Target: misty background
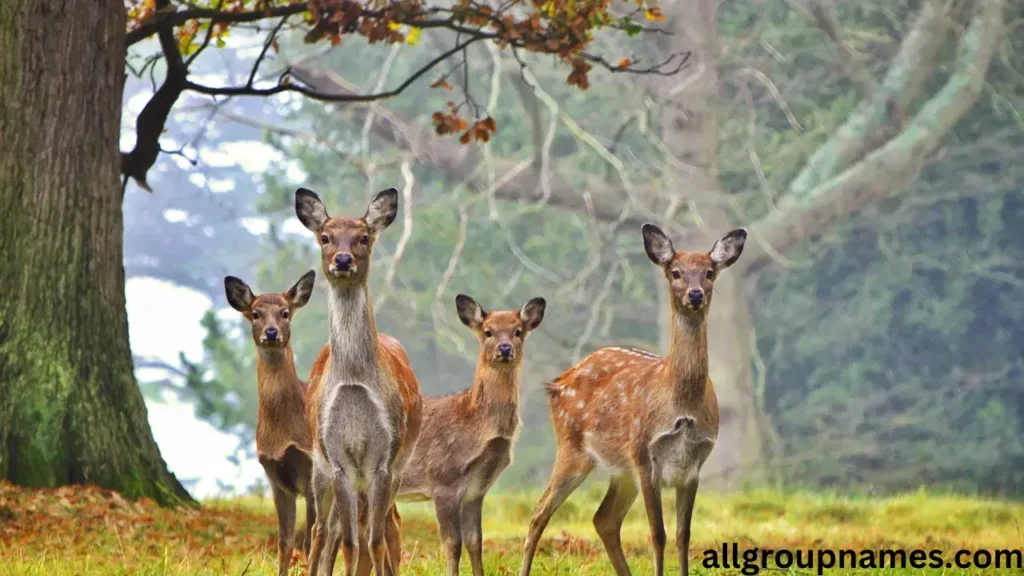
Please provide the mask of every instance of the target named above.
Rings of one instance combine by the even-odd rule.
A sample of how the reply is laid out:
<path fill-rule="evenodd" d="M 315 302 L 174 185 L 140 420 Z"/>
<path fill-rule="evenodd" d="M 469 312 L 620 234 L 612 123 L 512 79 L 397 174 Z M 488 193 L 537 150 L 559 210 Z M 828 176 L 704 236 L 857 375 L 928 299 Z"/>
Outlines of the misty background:
<path fill-rule="evenodd" d="M 393 99 L 366 105 L 331 105 L 293 97 L 212 99 L 189 94 L 178 102 L 161 142 L 165 152 L 149 175 L 152 194 L 129 184 L 125 199 L 125 259 L 130 339 L 154 434 L 169 466 L 197 496 L 261 488 L 263 472 L 253 457 L 256 410 L 255 353 L 245 322 L 224 300 L 223 276 L 238 275 L 259 292 L 284 291 L 309 268 L 317 271 L 317 290 L 293 323 L 292 344 L 303 380 L 328 334 L 324 287 L 315 240 L 295 219 L 292 194 L 300 184 L 322 195 L 331 214 L 361 215 L 373 193 L 394 186 L 402 193 L 399 217 L 378 239 L 370 284 L 379 328 L 403 342 L 425 394 L 444 394 L 470 386 L 477 343 L 455 314 L 454 296 L 466 292 L 488 309 L 514 309 L 536 295 L 549 301 L 545 321 L 527 343 L 522 386 L 523 433 L 498 487 L 542 486 L 553 462 L 553 445 L 543 385 L 599 346 L 624 345 L 664 353 L 666 302 L 657 271 L 643 253 L 640 222 L 664 225 L 679 250 L 709 250 L 714 239 L 738 226 L 751 232 L 744 258 L 718 281 L 710 320 L 712 373 L 723 411 L 721 440 L 704 470 L 702 485 L 724 489 L 758 483 L 880 493 L 927 488 L 1019 497 L 1024 489 L 1024 123 L 1024 34 L 1019 33 L 1022 3 L 1009 2 L 1005 35 L 997 44 L 980 96 L 937 148 L 922 158 L 919 173 L 873 173 L 877 194 L 861 208 L 863 189 L 836 190 L 821 183 L 866 161 L 866 152 L 839 160 L 828 156 L 858 137 L 880 149 L 936 98 L 957 67 L 957 39 L 946 29 L 927 28 L 920 15 L 928 3 L 948 7 L 947 21 L 963 26 L 971 14 L 926 0 L 841 2 L 827 19 L 792 1 L 721 2 L 711 29 L 701 29 L 682 4 L 666 5 L 667 25 L 693 54 L 689 67 L 671 78 L 592 71 L 587 92 L 565 84 L 566 70 L 532 54 L 525 73 L 513 57 L 478 45 L 450 81 L 469 88 L 468 116 L 493 116 L 499 130 L 488 142 L 465 145 L 433 134 L 431 115 L 453 97 L 429 75 Z M 442 49 L 425 30 L 417 43 L 383 47 L 348 38 L 340 51 L 287 37 L 270 63 L 336 87 L 369 91 L 396 84 Z M 259 35 L 238 30 L 224 49 L 203 54 L 192 70 L 213 86 L 242 83 L 262 47 Z M 122 149 L 131 148 L 135 118 L 154 90 L 150 72 L 160 77 L 159 63 L 127 82 Z M 608 36 L 595 43 L 606 54 L 650 61 L 673 40 Z M 907 37 L 914 32 L 948 36 L 916 60 L 906 60 Z M 835 208 L 824 222 L 802 219 L 798 208 L 822 198 Z M 866 128 L 849 121 L 873 106 L 886 115 Z M 141 63 L 159 48 L 144 42 L 129 52 Z M 891 96 L 863 98 L 868 88 Z"/>

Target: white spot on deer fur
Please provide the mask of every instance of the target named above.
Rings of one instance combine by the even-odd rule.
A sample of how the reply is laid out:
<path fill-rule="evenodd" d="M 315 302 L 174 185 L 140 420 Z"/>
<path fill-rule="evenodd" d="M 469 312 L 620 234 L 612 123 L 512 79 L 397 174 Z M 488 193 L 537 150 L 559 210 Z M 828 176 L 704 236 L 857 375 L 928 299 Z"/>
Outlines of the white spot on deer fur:
<path fill-rule="evenodd" d="M 565 390 L 565 395 L 568 397 L 574 397 L 576 394 L 575 390 L 571 389 L 572 388 L 568 388 L 566 389 Z"/>
<path fill-rule="evenodd" d="M 623 368 L 625 365 L 626 364 L 622 361 L 620 361 L 615 364 L 616 368 Z"/>
<path fill-rule="evenodd" d="M 585 406 L 585 404 L 582 400 L 577 403 L 577 408 L 581 409 L 582 410 Z"/>

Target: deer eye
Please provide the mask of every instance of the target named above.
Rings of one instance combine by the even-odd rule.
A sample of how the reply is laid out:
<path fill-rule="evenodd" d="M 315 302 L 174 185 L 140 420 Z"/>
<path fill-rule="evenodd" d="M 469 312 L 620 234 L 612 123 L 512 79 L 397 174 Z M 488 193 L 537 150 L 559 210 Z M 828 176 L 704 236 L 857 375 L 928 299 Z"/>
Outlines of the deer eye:
<path fill-rule="evenodd" d="M 493 334 L 491 330 L 485 330 L 484 333 L 485 337 L 489 338 L 493 336 Z"/>
<path fill-rule="evenodd" d="M 253 311 L 251 314 L 253 320 L 258 320 L 260 317 L 260 313 L 257 311 Z"/>
<path fill-rule="evenodd" d="M 329 238 L 326 234 L 322 234 L 320 237 L 321 244 L 325 245 L 329 242 Z"/>
<path fill-rule="evenodd" d="M 708 279 L 712 279 L 714 275 L 714 271 L 710 269 L 706 271 L 706 278 Z"/>
<path fill-rule="evenodd" d="M 514 335 L 517 337 L 521 337 L 522 335 L 522 331 L 520 328 L 516 328 L 514 332 Z"/>
<path fill-rule="evenodd" d="M 283 319 L 288 319 L 290 316 L 290 314 L 288 310 L 283 310 L 281 314 Z"/>
<path fill-rule="evenodd" d="M 673 270 L 672 273 L 672 277 L 675 279 L 679 279 L 681 278 L 681 274 L 679 270 Z"/>
<path fill-rule="evenodd" d="M 367 245 L 369 241 L 369 236 L 367 235 L 363 235 L 360 239 L 360 243 L 363 245 Z"/>

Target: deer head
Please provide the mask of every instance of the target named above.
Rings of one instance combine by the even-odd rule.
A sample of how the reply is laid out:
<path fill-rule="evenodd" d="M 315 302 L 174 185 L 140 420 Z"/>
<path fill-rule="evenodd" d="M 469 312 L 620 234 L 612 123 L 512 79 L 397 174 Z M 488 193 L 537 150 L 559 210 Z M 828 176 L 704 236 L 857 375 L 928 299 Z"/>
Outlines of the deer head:
<path fill-rule="evenodd" d="M 527 336 L 541 324 L 547 303 L 543 298 L 534 298 L 525 303 L 519 311 L 500 311 L 486 312 L 469 296 L 459 294 L 456 298 L 456 308 L 461 321 L 476 333 L 480 343 L 481 357 L 493 366 L 515 366 L 520 363 L 523 355 L 522 350 Z"/>
<path fill-rule="evenodd" d="M 673 308 L 677 313 L 693 315 L 706 315 L 711 303 L 714 283 L 719 273 L 736 262 L 742 253 L 747 234 L 746 229 L 737 229 L 728 233 L 717 241 L 709 252 L 675 252 L 671 241 L 663 231 L 655 225 L 649 223 L 642 226 L 645 250 L 650 260 L 663 269 L 670 291 Z"/>
<path fill-rule="evenodd" d="M 313 192 L 304 188 L 296 190 L 295 203 L 296 214 L 301 223 L 316 235 L 322 252 L 322 266 L 324 274 L 332 284 L 343 286 L 363 285 L 368 277 L 372 250 L 377 234 L 388 227 L 394 220 L 397 214 L 398 200 L 397 189 L 391 188 L 379 192 L 369 205 L 364 216 L 359 218 L 329 216 L 321 199 Z"/>
<path fill-rule="evenodd" d="M 310 270 L 300 278 L 296 284 L 284 293 L 269 293 L 255 296 L 248 285 L 243 281 L 230 275 L 224 278 L 225 291 L 228 303 L 242 314 L 252 324 L 252 335 L 257 347 L 271 349 L 288 347 L 290 340 L 290 324 L 295 312 L 307 303 L 311 296 L 316 272 Z"/>

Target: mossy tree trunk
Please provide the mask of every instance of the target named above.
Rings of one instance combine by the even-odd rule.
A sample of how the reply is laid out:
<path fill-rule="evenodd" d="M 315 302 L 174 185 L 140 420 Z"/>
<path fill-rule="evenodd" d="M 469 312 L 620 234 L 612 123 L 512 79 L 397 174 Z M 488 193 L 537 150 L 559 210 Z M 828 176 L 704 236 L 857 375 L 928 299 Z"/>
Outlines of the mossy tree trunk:
<path fill-rule="evenodd" d="M 146 409 L 136 382 L 129 346 L 122 259 L 123 235 L 118 149 L 124 69 L 125 8 L 121 2 L 72 2 L 52 0 L 3 0 L 0 5 L 0 255 L 0 432 L 0 478 L 28 486 L 55 486 L 85 482 L 115 489 L 130 497 L 150 497 L 163 504 L 191 502 L 189 495 L 165 465 L 149 428 Z"/>

